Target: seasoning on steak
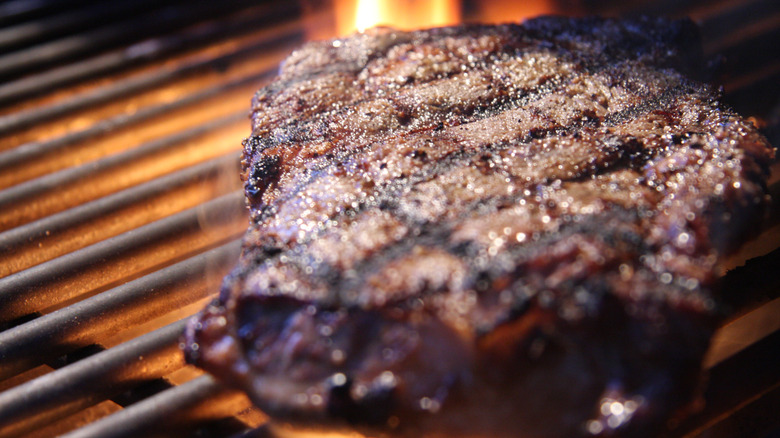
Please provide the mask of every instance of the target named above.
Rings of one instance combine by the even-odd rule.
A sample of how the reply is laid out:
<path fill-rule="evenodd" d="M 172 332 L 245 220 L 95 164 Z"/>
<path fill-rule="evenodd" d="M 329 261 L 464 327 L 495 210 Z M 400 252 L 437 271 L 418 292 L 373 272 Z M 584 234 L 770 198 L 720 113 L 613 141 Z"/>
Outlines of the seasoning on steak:
<path fill-rule="evenodd" d="M 186 357 L 232 386 L 244 389 L 259 407 L 280 422 L 324 429 L 354 428 L 371 434 L 499 437 L 650 436 L 688 407 L 700 381 L 700 363 L 721 315 L 715 290 L 720 260 L 754 229 L 766 201 L 765 181 L 774 151 L 752 125 L 718 103 L 716 91 L 691 79 L 701 65 L 695 28 L 689 21 L 541 18 L 519 25 L 465 26 L 406 32 L 377 29 L 342 39 L 306 44 L 283 64 L 278 78 L 253 97 L 252 135 L 245 143 L 242 173 L 252 217 L 238 265 L 225 281 L 219 298 L 188 324 Z"/>

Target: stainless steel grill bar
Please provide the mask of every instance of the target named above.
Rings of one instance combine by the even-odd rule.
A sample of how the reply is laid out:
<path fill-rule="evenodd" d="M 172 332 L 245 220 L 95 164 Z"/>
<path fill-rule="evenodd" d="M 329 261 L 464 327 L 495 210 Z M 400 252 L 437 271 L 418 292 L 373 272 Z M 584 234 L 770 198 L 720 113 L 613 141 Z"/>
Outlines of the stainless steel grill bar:
<path fill-rule="evenodd" d="M 212 98 L 235 88 L 265 81 L 272 76 L 273 71 L 263 71 L 203 90 L 166 104 L 143 108 L 134 113 L 127 115 L 123 114 L 115 117 L 99 121 L 87 129 L 62 136 L 49 141 L 28 143 L 7 151 L 0 153 L 0 174 L 9 172 L 14 168 L 43 159 L 48 155 L 56 154 L 66 148 L 94 137 L 104 135 L 115 131 L 183 107 Z"/>
<path fill-rule="evenodd" d="M 265 425 L 255 428 L 251 428 L 230 436 L 229 438 L 275 438 L 279 435 L 273 432 L 270 426 Z"/>
<path fill-rule="evenodd" d="M 94 197 L 103 196 L 139 182 L 130 179 L 126 181 L 100 187 L 100 190 L 85 191 L 83 187 L 78 187 L 78 183 L 96 179 L 102 174 L 111 174 L 123 170 L 129 173 L 131 163 L 177 148 L 183 143 L 204 135 L 209 132 L 246 120 L 246 111 L 241 111 L 174 134 L 141 145 L 121 153 L 116 154 L 79 166 L 70 167 L 58 172 L 51 173 L 13 186 L 0 192 L 0 230 L 9 229 L 87 201 Z M 160 168 L 150 176 L 159 176 L 169 169 Z M 45 202 L 47 198 L 56 198 L 56 205 L 51 207 L 52 202 Z M 69 190 L 70 186 L 75 186 L 75 190 Z"/>
<path fill-rule="evenodd" d="M 60 257 L 4 278 L 0 279 L 0 322 L 6 322 L 65 302 L 76 297 L 100 290 L 143 273 L 224 241 L 226 236 L 235 238 L 246 230 L 246 212 L 242 193 L 238 191 L 208 202 L 201 207 L 190 209 Z M 208 224 L 207 229 L 203 230 L 203 222 Z"/>
<path fill-rule="evenodd" d="M 236 6 L 249 4 L 248 0 L 224 0 L 220 2 L 195 1 L 186 8 L 174 6 L 166 6 L 142 15 L 132 17 L 123 21 L 34 46 L 20 51 L 16 51 L 0 56 L 0 78 L 8 78 L 18 74 L 45 67 L 61 61 L 75 58 L 88 53 L 136 40 L 152 33 L 160 33 L 180 28 L 208 17 L 218 16 Z"/>
<path fill-rule="evenodd" d="M 177 67 L 156 69 L 146 74 L 107 85 L 93 92 L 46 107 L 33 109 L 0 117 L 0 135 L 5 133 L 91 105 L 112 100 L 142 90 L 157 86 L 193 73 L 222 66 L 236 59 L 279 45 L 290 44 L 290 40 L 301 41 L 302 35 L 300 23 L 278 26 L 268 23 L 271 19 L 276 23 L 292 18 L 295 11 L 290 5 L 268 7 L 256 7 L 224 20 L 216 21 L 207 26 L 200 26 L 158 38 L 146 39 L 122 49 L 27 76 L 0 85 L 0 105 L 50 90 L 62 85 L 80 81 L 104 73 L 135 65 L 142 61 L 148 61 L 211 42 L 216 38 L 245 32 L 257 28 L 268 28 L 261 35 L 260 40 L 251 44 L 237 48 L 234 52 L 191 62 Z"/>
<path fill-rule="evenodd" d="M 240 153 L 236 152 L 198 164 L 116 193 L 15 228 L 0 233 L 0 277 L 14 273 L 49 259 L 80 248 L 176 212 L 197 203 L 203 202 L 218 195 L 224 188 L 235 190 L 239 189 L 238 178 L 226 180 L 225 174 L 237 175 Z M 195 196 L 190 195 L 195 190 Z"/>
<path fill-rule="evenodd" d="M 724 416 L 738 409 L 743 405 L 768 397 L 765 401 L 778 399 L 780 395 L 780 374 L 776 368 L 765 364 L 780 364 L 780 332 L 776 332 L 755 343 L 739 353 L 725 360 L 709 370 L 709 383 L 704 395 L 705 402 L 703 410 L 687 419 L 675 429 L 674 437 L 683 437 L 701 433 Z M 753 433 L 768 433 L 776 423 L 776 417 L 767 416 L 763 418 L 756 418 L 751 426 L 759 429 Z M 760 434 L 750 435 L 744 430 L 737 435 L 723 435 L 726 436 L 764 436 Z"/>
<path fill-rule="evenodd" d="M 31 22 L 30 21 L 11 26 L 0 28 L 0 50 L 5 52 L 25 45 L 29 45 L 48 38 L 52 38 L 77 29 L 84 29 L 98 24 L 104 24 L 121 16 L 147 9 L 151 5 L 160 3 L 152 0 L 116 0 L 105 4 L 99 4 L 89 8 L 77 9 Z"/>
<path fill-rule="evenodd" d="M 111 335 L 212 295 L 237 256 L 241 243 L 237 240 L 217 248 L 66 307 L 0 333 L 0 379 L 10 377 L 66 353 L 91 344 L 97 343 Z"/>
<path fill-rule="evenodd" d="M 90 438 L 94 437 L 113 438 L 128 438 L 164 432 L 166 426 L 173 429 L 166 432 L 176 433 L 174 427 L 183 427 L 186 422 L 192 429 L 198 422 L 199 418 L 221 418 L 249 407 L 249 403 L 245 396 L 225 389 L 211 377 L 206 375 L 173 388 L 130 406 L 110 416 L 97 421 L 75 431 L 66 434 L 61 438 Z"/>
<path fill-rule="evenodd" d="M 83 3 L 83 0 L 64 0 L 60 1 L 40 0 L 14 0 L 0 4 L 0 25 L 5 25 L 29 19 L 43 17 L 70 7 L 78 6 L 79 3 Z"/>
<path fill-rule="evenodd" d="M 756 0 L 748 2 L 732 3 L 724 3 L 725 10 L 719 10 L 715 13 L 702 14 L 700 26 L 703 34 L 703 38 L 712 47 L 714 42 L 719 41 L 724 42 L 729 38 L 732 33 L 738 32 L 746 27 L 746 23 L 752 23 L 764 19 L 768 16 L 774 16 L 778 11 L 778 7 L 776 2 L 772 0 Z"/>
<path fill-rule="evenodd" d="M 780 3 L 772 0 L 754 0 L 745 2 L 734 1 L 720 3 L 722 6 L 702 11 L 699 21 L 706 55 L 715 60 L 717 81 L 723 85 L 725 90 L 725 101 L 740 112 L 746 114 L 768 114 L 775 106 L 780 105 Z"/>
<path fill-rule="evenodd" d="M 185 365 L 178 348 L 178 340 L 186 321 L 181 320 L 54 371 L 41 377 L 0 393 L 0 425 L 3 425 L 1 436 L 19 435 L 85 408 L 136 386 L 141 382 L 162 377 Z"/>
<path fill-rule="evenodd" d="M 0 204 L 22 215 L 43 205 L 42 199 L 60 197 L 53 210 L 36 213 L 6 224 L 8 229 L 0 234 L 0 247 L 17 252 L 0 261 L 21 262 L 0 284 L 0 375 L 5 391 L 0 393 L 0 437 L 47 433 L 59 434 L 127 403 L 126 388 L 136 397 L 146 397 L 149 380 L 165 378 L 175 370 L 174 383 L 193 372 L 185 368 L 177 344 L 183 321 L 117 346 L 111 346 L 187 313 L 218 289 L 219 282 L 236 259 L 247 218 L 237 173 L 240 138 L 237 126 L 244 123 L 249 94 L 274 73 L 264 67 L 274 63 L 303 39 L 301 21 L 287 21 L 299 11 L 296 3 L 257 6 L 245 0 L 209 4 L 227 12 L 192 19 L 185 16 L 170 35 L 148 39 L 148 27 L 138 31 L 143 41 L 128 32 L 105 44 L 105 48 L 128 42 L 133 45 L 79 61 L 76 53 L 97 53 L 100 45 L 74 45 L 66 61 L 78 61 L 39 74 L 36 65 L 57 65 L 58 57 L 27 60 L 5 72 L 6 77 L 30 68 L 31 75 L 0 86 L 0 104 L 10 103 L 109 72 L 119 80 L 41 98 L 42 104 L 26 103 L 0 117 L 0 135 L 7 135 L 0 157 Z M 128 415 L 145 408 L 165 424 L 181 419 L 169 433 L 180 434 L 204 421 L 227 417 L 215 430 L 232 433 L 247 427 L 234 414 L 251 408 L 246 398 L 218 387 L 204 386 L 211 398 L 173 399 L 178 405 L 165 402 L 173 394 L 204 390 L 197 380 L 131 405 Z M 100 174 L 126 180 L 129 167 L 149 165 L 144 177 L 85 195 L 76 188 L 102 180 Z M 59 133 L 50 140 L 28 128 L 45 129 L 51 125 Z M 77 359 L 97 343 L 111 348 L 83 359 Z M 122 222 L 120 231 L 109 231 L 100 226 L 113 218 Z M 40 372 L 65 360 L 75 362 L 35 378 Z M 182 193 L 191 193 L 173 206 L 158 206 Z M 180 210 L 225 192 L 230 193 L 185 211 Z M 93 226 L 101 229 L 82 240 L 79 236 Z M 229 183 L 220 183 L 220 169 L 229 173 Z M 115 135 L 124 132 L 131 142 L 114 141 Z M 17 45 L 26 38 L 40 38 L 32 33 L 10 42 Z M 20 261 L 23 251 L 33 254 L 28 262 Z M 58 252 L 35 246 L 60 245 Z M 168 104 L 167 92 L 180 97 Z M 164 62 L 151 62 L 173 55 L 178 57 Z M 135 437 L 133 426 L 122 433 Z M 152 382 L 155 391 L 168 386 Z M 48 45 L 55 48 L 70 36 Z M 210 138 L 221 143 L 210 149 Z M 46 17 L 45 9 L 32 14 Z M 191 188 L 206 183 L 210 188 Z M 141 16 L 135 11 L 129 21 Z M 179 159 L 179 165 L 164 164 Z"/>

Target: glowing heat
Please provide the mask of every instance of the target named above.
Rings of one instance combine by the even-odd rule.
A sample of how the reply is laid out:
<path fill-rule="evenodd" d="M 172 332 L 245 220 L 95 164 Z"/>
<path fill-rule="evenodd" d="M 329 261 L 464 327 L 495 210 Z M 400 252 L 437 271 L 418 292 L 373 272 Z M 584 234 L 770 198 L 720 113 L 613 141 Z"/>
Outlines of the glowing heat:
<path fill-rule="evenodd" d="M 501 0 L 481 0 L 475 3 L 475 8 L 473 20 L 485 23 L 495 23 L 520 22 L 524 20 L 535 16 L 547 14 L 564 13 L 568 15 L 576 15 L 582 13 L 576 6 L 576 1 L 566 9 L 560 9 L 555 0 L 527 0 L 523 1 Z"/>
<path fill-rule="evenodd" d="M 337 15 L 338 34 L 347 35 L 357 30 L 361 31 L 376 26 L 388 26 L 404 30 L 450 25 L 457 24 L 461 21 L 461 2 L 457 0 L 341 0 L 336 2 L 338 17 Z"/>
<path fill-rule="evenodd" d="M 355 24 L 354 26 L 357 30 L 362 31 L 368 28 L 383 24 L 382 22 L 383 18 L 382 11 L 384 4 L 381 0 L 358 0 L 355 15 Z"/>

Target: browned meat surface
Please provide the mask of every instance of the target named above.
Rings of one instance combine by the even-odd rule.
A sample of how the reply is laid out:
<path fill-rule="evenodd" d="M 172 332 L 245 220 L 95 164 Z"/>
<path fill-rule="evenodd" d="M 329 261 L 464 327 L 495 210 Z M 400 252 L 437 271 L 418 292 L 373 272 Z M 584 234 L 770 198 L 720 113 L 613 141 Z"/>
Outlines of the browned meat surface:
<path fill-rule="evenodd" d="M 754 229 L 766 202 L 765 181 L 773 151 L 752 125 L 718 104 L 714 90 L 691 79 L 700 66 L 695 28 L 689 22 L 648 19 L 625 21 L 544 17 L 519 25 L 458 27 L 410 32 L 377 30 L 334 41 L 310 43 L 291 55 L 272 84 L 258 92 L 253 100 L 252 135 L 245 143 L 243 176 L 252 217 L 238 265 L 226 279 L 219 298 L 191 322 L 186 337 L 186 357 L 225 382 L 246 391 L 258 406 L 279 421 L 322 429 L 352 427 L 370 434 L 497 437 L 648 436 L 663 428 L 667 419 L 687 409 L 700 381 L 700 363 L 720 314 L 716 292 L 719 261 Z"/>

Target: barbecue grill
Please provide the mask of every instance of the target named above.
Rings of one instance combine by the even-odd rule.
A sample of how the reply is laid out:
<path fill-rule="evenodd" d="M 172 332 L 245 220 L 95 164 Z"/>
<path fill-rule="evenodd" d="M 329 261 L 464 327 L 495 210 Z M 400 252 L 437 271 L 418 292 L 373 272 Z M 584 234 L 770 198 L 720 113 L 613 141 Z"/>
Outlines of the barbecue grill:
<path fill-rule="evenodd" d="M 0 437 L 25 436 L 111 437 L 156 436 L 278 436 L 243 394 L 222 387 L 209 376 L 185 363 L 178 347 L 185 318 L 204 307 L 236 260 L 247 219 L 238 173 L 241 139 L 250 132 L 247 117 L 250 95 L 273 77 L 279 62 L 313 32 L 321 37 L 334 27 L 333 2 L 133 0 L 94 2 L 83 0 L 19 0 L 0 2 Z M 710 374 L 699 411 L 670 425 L 668 437 L 767 437 L 780 435 L 780 255 L 780 207 L 774 206 L 759 237 L 734 256 L 724 277 L 725 300 L 736 315 L 718 331 L 705 365 Z M 656 14 L 692 17 L 702 25 L 705 53 L 725 90 L 725 101 L 763 128 L 775 146 L 780 138 L 780 6 L 775 0 L 594 2 L 585 1 L 546 2 L 559 12 L 617 15 Z M 463 21 L 488 19 L 478 2 L 460 2 Z M 780 166 L 774 165 L 770 190 L 780 199 Z"/>

